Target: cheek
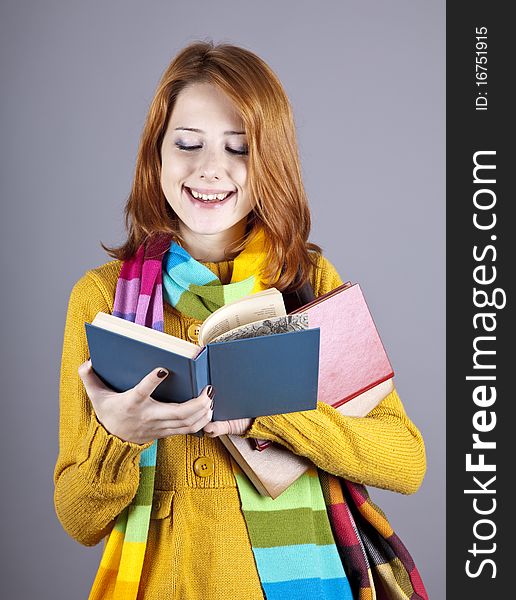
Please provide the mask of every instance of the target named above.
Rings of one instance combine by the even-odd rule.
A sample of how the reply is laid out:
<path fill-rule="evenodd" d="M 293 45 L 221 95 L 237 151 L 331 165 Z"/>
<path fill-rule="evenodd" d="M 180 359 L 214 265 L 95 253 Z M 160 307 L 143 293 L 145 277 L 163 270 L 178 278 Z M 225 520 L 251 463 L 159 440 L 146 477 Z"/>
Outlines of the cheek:
<path fill-rule="evenodd" d="M 239 164 L 234 166 L 231 172 L 231 177 L 235 183 L 237 183 L 242 189 L 246 190 L 247 178 L 247 164 L 243 162 Z"/>
<path fill-rule="evenodd" d="M 178 192 L 187 175 L 187 169 L 185 164 L 183 164 L 181 160 L 173 159 L 175 160 L 165 160 L 162 162 L 160 178 L 162 188 L 165 195 L 176 193 Z"/>

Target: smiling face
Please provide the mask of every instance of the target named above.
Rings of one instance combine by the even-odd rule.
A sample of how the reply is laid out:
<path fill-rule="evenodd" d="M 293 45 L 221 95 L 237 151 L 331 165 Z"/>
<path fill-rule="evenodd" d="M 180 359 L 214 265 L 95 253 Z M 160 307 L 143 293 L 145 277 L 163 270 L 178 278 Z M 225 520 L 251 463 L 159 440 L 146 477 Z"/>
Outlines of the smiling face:
<path fill-rule="evenodd" d="M 242 120 L 230 98 L 214 85 L 207 83 L 195 83 L 184 88 L 178 96 L 168 124 L 161 148 L 161 187 L 168 202 L 180 220 L 179 227 L 187 247 L 198 248 L 205 242 L 208 246 L 225 245 L 241 236 L 245 230 L 246 219 L 252 208 L 247 185 L 247 166 L 248 146 Z"/>

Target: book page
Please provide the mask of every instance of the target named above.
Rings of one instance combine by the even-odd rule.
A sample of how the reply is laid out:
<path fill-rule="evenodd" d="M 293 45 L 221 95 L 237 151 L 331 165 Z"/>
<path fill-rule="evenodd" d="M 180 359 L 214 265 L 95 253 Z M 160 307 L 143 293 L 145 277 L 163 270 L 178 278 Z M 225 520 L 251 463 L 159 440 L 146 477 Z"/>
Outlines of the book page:
<path fill-rule="evenodd" d="M 285 307 L 282 294 L 274 288 L 271 288 L 262 292 L 250 295 L 225 305 L 213 312 L 204 322 L 200 327 L 199 336 L 199 344 L 204 346 L 215 338 L 233 329 L 249 323 L 286 315 Z"/>
<path fill-rule="evenodd" d="M 238 327 L 212 339 L 211 342 L 219 342 L 245 338 L 249 338 L 301 330 L 309 328 L 308 313 L 299 313 L 301 314 L 281 316 L 250 323 Z"/>
<path fill-rule="evenodd" d="M 154 329 L 149 328 L 107 313 L 99 312 L 93 320 L 92 325 L 108 330 L 113 332 L 175 353 L 186 357 L 193 358 L 202 350 L 198 345 Z"/>

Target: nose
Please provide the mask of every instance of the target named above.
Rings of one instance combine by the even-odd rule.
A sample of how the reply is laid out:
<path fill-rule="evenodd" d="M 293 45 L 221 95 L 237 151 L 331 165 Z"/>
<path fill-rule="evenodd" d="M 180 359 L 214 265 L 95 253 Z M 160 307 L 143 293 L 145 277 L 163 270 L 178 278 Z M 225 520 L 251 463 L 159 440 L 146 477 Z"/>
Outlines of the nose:
<path fill-rule="evenodd" d="M 200 174 L 201 178 L 208 179 L 219 179 L 221 175 L 222 166 L 219 158 L 216 151 L 207 151 L 202 158 L 200 166 Z"/>

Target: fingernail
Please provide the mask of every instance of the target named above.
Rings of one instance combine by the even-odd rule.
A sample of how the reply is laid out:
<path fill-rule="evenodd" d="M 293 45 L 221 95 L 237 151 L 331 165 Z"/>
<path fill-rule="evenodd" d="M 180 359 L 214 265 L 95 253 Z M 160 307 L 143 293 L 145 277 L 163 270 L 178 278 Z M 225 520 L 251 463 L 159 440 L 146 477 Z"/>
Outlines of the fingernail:
<path fill-rule="evenodd" d="M 214 403 L 213 399 L 212 399 L 210 407 L 210 410 L 212 410 L 214 405 Z"/>
<path fill-rule="evenodd" d="M 168 375 L 168 371 L 161 369 L 160 369 L 157 374 L 157 375 L 159 378 L 163 378 L 167 376 Z"/>
<path fill-rule="evenodd" d="M 215 394 L 215 391 L 212 385 L 209 385 L 207 390 L 207 394 L 210 399 L 214 399 L 213 398 Z"/>

